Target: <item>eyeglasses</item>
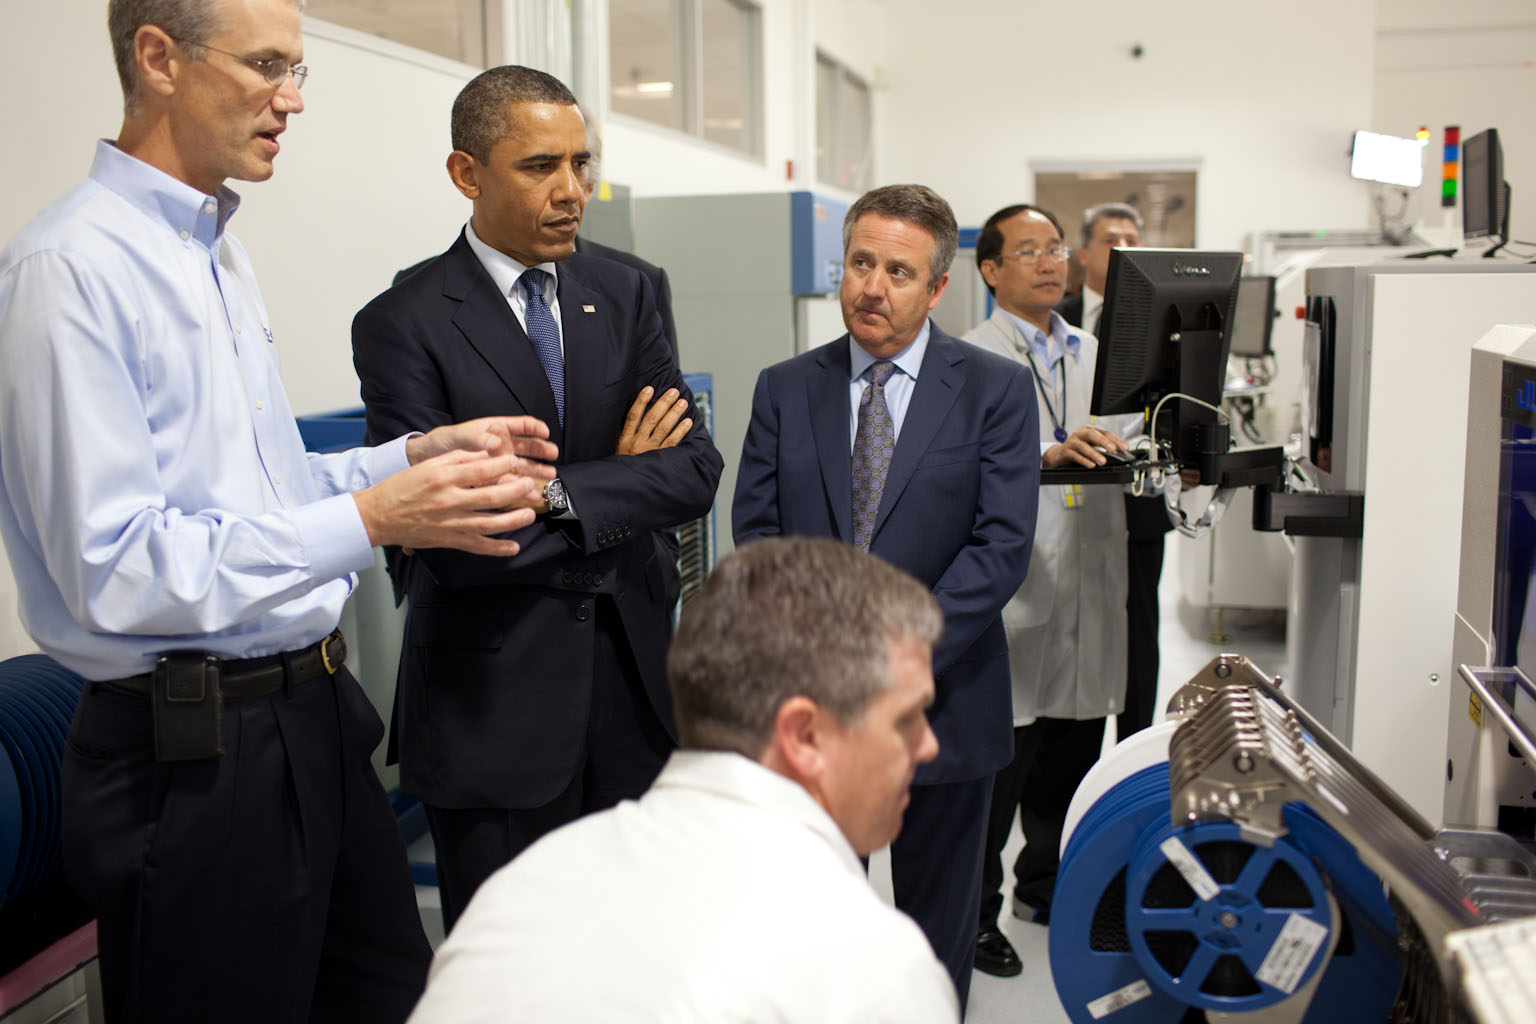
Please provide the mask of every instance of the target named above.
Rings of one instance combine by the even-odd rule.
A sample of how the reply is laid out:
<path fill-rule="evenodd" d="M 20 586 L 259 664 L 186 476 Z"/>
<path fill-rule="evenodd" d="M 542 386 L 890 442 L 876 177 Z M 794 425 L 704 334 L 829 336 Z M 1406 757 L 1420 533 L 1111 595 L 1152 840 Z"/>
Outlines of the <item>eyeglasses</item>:
<path fill-rule="evenodd" d="M 251 58 L 213 47 L 205 43 L 180 40 L 175 40 L 182 45 L 199 47 L 234 58 L 258 71 L 269 86 L 280 86 L 285 78 L 291 74 L 296 89 L 302 89 L 309 72 L 307 66 L 290 64 L 284 60 Z"/>
<path fill-rule="evenodd" d="M 1042 257 L 1053 262 L 1064 262 L 1069 258 L 1071 250 L 1064 246 L 1058 245 L 1043 249 L 1021 249 L 1012 253 L 1004 254 L 998 258 L 1003 259 L 1013 258 L 1026 263 L 1039 261 Z"/>

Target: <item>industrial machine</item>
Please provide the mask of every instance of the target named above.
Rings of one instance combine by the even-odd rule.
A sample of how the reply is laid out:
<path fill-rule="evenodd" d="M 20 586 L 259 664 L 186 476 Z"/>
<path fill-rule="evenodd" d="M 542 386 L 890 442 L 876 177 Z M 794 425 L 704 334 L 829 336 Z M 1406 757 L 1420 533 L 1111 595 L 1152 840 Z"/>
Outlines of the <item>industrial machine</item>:
<path fill-rule="evenodd" d="M 1279 684 L 1239 655 L 1220 655 L 1171 698 L 1167 720 L 1117 746 L 1083 781 L 1068 812 L 1049 940 L 1053 979 L 1068 1014 L 1074 1022 L 1117 1021 L 1408 1022 L 1529 1020 L 1536 1011 L 1536 991 L 1522 988 L 1521 971 L 1536 977 L 1536 956 L 1505 947 L 1485 927 L 1536 915 L 1536 856 L 1508 834 L 1491 830 L 1437 829 L 1370 770 Z M 1509 958 L 1503 966 L 1477 954 L 1490 938 Z"/>
<path fill-rule="evenodd" d="M 1171 697 L 1165 721 L 1119 744 L 1086 776 L 1068 811 L 1050 938 L 1051 970 L 1062 1002 L 1073 1021 L 1456 1022 L 1508 1022 L 1536 1020 L 1536 666 L 1536 605 L 1529 602 L 1536 565 L 1536 326 L 1497 326 L 1458 359 L 1470 365 L 1464 454 L 1445 474 L 1466 484 L 1457 576 L 1446 587 L 1454 597 L 1456 679 L 1444 679 L 1450 717 L 1446 760 L 1439 757 L 1446 720 L 1421 713 L 1394 723 L 1402 757 L 1381 762 L 1400 774 L 1403 760 L 1427 760 L 1445 771 L 1444 813 L 1426 814 L 1304 701 L 1311 688 L 1272 678 L 1238 654 L 1221 654 Z M 1413 681 L 1355 668 L 1347 687 L 1359 700 L 1377 690 L 1411 699 Z M 1442 603 L 1423 587 L 1397 605 Z M 1400 631 L 1391 644 L 1413 648 L 1417 639 Z"/>
<path fill-rule="evenodd" d="M 1455 687 L 1450 635 L 1456 601 L 1467 424 L 1465 400 L 1472 347 L 1495 323 L 1536 323 L 1536 266 L 1478 260 L 1461 263 L 1401 262 L 1311 269 L 1307 275 L 1300 452 L 1287 474 L 1291 494 L 1256 495 L 1255 521 L 1283 527 L 1294 543 L 1286 654 L 1296 700 L 1425 818 L 1440 821 L 1444 809 L 1448 691 Z"/>
<path fill-rule="evenodd" d="M 736 466 L 750 415 L 752 393 L 760 370 L 844 334 L 838 295 L 842 266 L 842 226 L 849 204 L 809 191 L 708 196 L 652 197 L 633 200 L 637 252 L 667 270 L 673 291 L 672 301 L 683 367 L 707 367 L 714 380 L 712 435 L 726 462 L 717 495 L 726 516 L 735 487 Z M 724 552 L 731 548 L 729 528 L 718 538 Z"/>

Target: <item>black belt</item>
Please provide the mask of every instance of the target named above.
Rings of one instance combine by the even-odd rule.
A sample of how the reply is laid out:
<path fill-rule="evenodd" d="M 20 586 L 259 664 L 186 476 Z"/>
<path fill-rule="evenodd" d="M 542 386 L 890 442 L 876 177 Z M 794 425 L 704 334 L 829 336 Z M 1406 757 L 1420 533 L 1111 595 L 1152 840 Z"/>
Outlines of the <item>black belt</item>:
<path fill-rule="evenodd" d="M 342 667 L 347 655 L 346 643 L 339 628 L 320 641 L 300 650 L 261 657 L 222 661 L 221 687 L 224 703 L 246 700 L 274 693 L 288 685 L 295 685 L 312 679 L 331 676 Z M 106 684 L 146 698 L 151 695 L 153 673 L 106 681 Z"/>

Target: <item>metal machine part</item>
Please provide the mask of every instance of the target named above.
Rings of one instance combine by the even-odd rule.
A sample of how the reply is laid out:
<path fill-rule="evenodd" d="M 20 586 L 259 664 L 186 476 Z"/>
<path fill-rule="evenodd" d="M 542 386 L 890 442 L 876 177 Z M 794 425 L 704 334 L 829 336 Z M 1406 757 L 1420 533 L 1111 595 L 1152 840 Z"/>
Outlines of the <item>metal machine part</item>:
<path fill-rule="evenodd" d="M 1170 775 L 1173 815 L 1188 822 L 1226 817 L 1258 837 L 1284 835 L 1281 811 L 1288 801 L 1302 800 L 1357 850 L 1363 861 L 1385 881 L 1436 949 L 1448 932 L 1479 923 L 1481 914 L 1468 902 L 1455 872 L 1433 847 L 1434 828 L 1245 657 L 1222 654 L 1174 695 L 1169 707 L 1187 718 L 1170 740 Z"/>
<path fill-rule="evenodd" d="M 1069 811 L 1050 939 L 1052 970 L 1062 1002 L 1074 1020 L 1156 1021 L 1354 1022 L 1449 1022 L 1469 1019 L 1463 992 L 1464 964 L 1453 957 L 1447 938 L 1499 921 L 1536 916 L 1536 856 L 1508 834 L 1433 827 L 1267 676 L 1241 655 L 1221 654 L 1170 699 L 1166 723 L 1116 748 L 1090 773 Z"/>

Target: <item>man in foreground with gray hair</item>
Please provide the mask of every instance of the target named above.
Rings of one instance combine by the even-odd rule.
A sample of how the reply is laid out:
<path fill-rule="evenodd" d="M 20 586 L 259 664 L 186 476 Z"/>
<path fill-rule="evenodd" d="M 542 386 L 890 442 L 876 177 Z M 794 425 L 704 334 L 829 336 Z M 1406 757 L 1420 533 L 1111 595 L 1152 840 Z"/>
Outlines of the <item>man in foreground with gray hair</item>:
<path fill-rule="evenodd" d="M 765 539 L 727 556 L 685 611 L 667 659 L 681 746 L 643 797 L 573 823 L 542 839 L 483 884 L 434 962 L 426 994 L 411 1019 L 418 1024 L 536 1020 L 929 1022 L 957 1020 L 956 994 L 917 926 L 874 894 L 857 859 L 889 843 L 899 831 L 916 767 L 934 758 L 939 747 L 924 713 L 935 697 L 930 652 L 944 625 L 938 604 L 917 581 L 873 556 L 831 539 Z"/>

